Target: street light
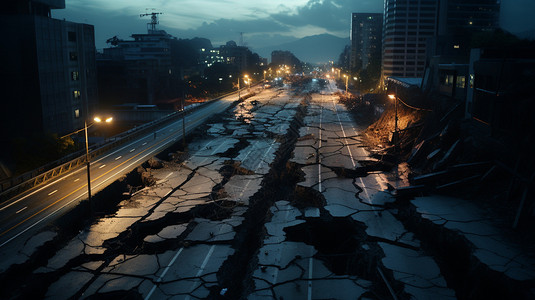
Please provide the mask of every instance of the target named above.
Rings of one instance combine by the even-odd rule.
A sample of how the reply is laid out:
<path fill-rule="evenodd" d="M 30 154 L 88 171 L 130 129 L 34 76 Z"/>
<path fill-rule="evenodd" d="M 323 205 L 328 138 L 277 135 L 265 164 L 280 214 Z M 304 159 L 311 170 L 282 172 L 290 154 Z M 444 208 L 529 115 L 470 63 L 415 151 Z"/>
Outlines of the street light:
<path fill-rule="evenodd" d="M 88 147 L 88 135 L 87 130 L 88 128 L 96 123 L 100 123 L 104 122 L 107 123 L 111 123 L 113 119 L 112 117 L 109 117 L 103 120 L 99 117 L 95 117 L 94 120 L 95 122 L 88 125 L 86 121 L 88 120 L 84 121 L 85 142 L 86 148 L 86 153 L 87 175 L 88 196 L 88 200 L 90 205 L 91 212 L 93 215 L 94 211 L 94 205 L 92 201 L 91 194 L 91 189 L 90 168 L 90 159 Z"/>
<path fill-rule="evenodd" d="M 240 79 L 238 75 L 238 87 L 237 85 L 238 91 L 238 102 L 240 99 Z"/>
<path fill-rule="evenodd" d="M 399 136 L 398 129 L 398 99 L 397 95 L 393 94 L 389 94 L 388 97 L 395 102 L 395 126 L 393 136 L 392 138 L 394 142 L 395 147 L 395 151 L 397 151 L 398 145 L 398 140 Z"/>
<path fill-rule="evenodd" d="M 266 75 L 267 71 L 265 69 L 263 72 L 264 76 L 263 80 L 265 81 L 266 79 Z"/>
<path fill-rule="evenodd" d="M 251 79 L 248 78 L 250 77 L 246 74 L 245 76 L 244 74 L 244 83 L 248 85 L 248 91 L 250 88 L 250 83 Z"/>

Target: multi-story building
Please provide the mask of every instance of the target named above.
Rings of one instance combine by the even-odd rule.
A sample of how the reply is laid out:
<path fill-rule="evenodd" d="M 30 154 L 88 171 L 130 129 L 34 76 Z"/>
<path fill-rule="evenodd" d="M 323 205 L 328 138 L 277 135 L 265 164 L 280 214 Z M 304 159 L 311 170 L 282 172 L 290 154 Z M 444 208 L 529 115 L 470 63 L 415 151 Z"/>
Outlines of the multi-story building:
<path fill-rule="evenodd" d="M 432 89 L 452 98 L 462 100 L 466 99 L 466 86 L 470 53 L 470 49 L 473 45 L 473 35 L 496 30 L 499 26 L 500 1 L 494 0 L 444 0 L 440 2 L 438 25 L 438 35 L 429 43 L 428 52 L 428 59 L 429 63 L 427 80 L 424 84 L 426 89 Z"/>
<path fill-rule="evenodd" d="M 350 35 L 351 39 L 350 70 L 355 71 L 367 68 L 371 60 L 376 60 L 380 61 L 381 57 L 382 32 L 383 20 L 383 15 L 379 13 L 352 13 L 351 33 Z"/>
<path fill-rule="evenodd" d="M 226 63 L 236 66 L 239 71 L 242 71 L 250 67 L 250 62 L 252 53 L 247 47 L 243 46 L 239 46 L 233 41 L 229 41 L 224 45 L 219 46 L 219 53 Z"/>
<path fill-rule="evenodd" d="M 285 65 L 293 67 L 293 68 L 300 67 L 301 62 L 300 61 L 292 52 L 288 51 L 276 50 L 277 51 L 272 51 L 271 56 L 271 63 L 276 66 Z"/>
<path fill-rule="evenodd" d="M 438 24 L 438 35 L 455 34 L 465 34 L 468 32 L 472 32 L 493 30 L 499 27 L 500 0 L 443 0 L 440 4 Z"/>
<path fill-rule="evenodd" d="M 439 0 L 385 0 L 385 4 L 384 13 L 382 69 L 383 79 L 390 76 L 405 77 L 422 77 L 425 70 L 427 41 L 436 35 Z"/>
<path fill-rule="evenodd" d="M 201 48 L 200 53 L 200 57 L 201 63 L 205 68 L 209 68 L 210 67 L 216 63 L 225 63 L 226 61 L 224 57 L 220 55 L 220 50 L 218 49 L 211 49 Z"/>
<path fill-rule="evenodd" d="M 122 40 L 114 37 L 107 41 L 113 46 L 103 49 L 103 53 L 98 58 L 99 76 L 99 80 L 102 100 L 105 105 L 118 104 L 125 102 L 135 102 L 145 104 L 153 104 L 163 96 L 159 93 L 168 93 L 170 98 L 177 97 L 179 93 L 173 93 L 168 91 L 170 87 L 177 86 L 181 75 L 179 64 L 173 62 L 172 52 L 175 38 L 163 30 L 157 30 L 154 26 L 145 34 L 132 34 L 133 40 Z M 119 82 L 111 83 L 118 77 L 122 78 Z M 117 89 L 123 90 L 120 95 L 116 94 Z M 107 72 L 110 67 L 118 69 Z"/>
<path fill-rule="evenodd" d="M 91 115 L 97 103 L 97 94 L 94 31 L 93 25 L 75 23 L 51 18 L 51 9 L 65 9 L 65 0 L 25 0 L 8 2 L 0 7 L 0 31 L 4 40 L 0 47 L 2 54 L 0 58 L 1 69 L 2 105 L 1 116 L 2 140 L 15 136 L 28 136 L 32 133 L 53 133 L 61 135 L 71 132 L 84 126 L 84 120 Z"/>

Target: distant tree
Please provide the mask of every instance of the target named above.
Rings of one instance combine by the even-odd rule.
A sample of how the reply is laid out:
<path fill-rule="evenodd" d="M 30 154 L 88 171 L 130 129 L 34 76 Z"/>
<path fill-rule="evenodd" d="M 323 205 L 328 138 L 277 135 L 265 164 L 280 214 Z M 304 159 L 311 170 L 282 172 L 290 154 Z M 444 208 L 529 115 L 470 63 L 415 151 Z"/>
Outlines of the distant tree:
<path fill-rule="evenodd" d="M 359 82 L 357 84 L 357 89 L 364 93 L 368 92 L 375 89 L 379 84 L 381 71 L 380 57 L 372 57 L 367 67 L 358 73 Z"/>
<path fill-rule="evenodd" d="M 80 146 L 76 146 L 72 138 L 68 137 L 61 139 L 55 134 L 35 134 L 28 137 L 19 137 L 12 140 L 11 145 L 11 158 L 15 163 L 13 169 L 14 176 L 27 172 L 45 165 L 77 150 Z"/>

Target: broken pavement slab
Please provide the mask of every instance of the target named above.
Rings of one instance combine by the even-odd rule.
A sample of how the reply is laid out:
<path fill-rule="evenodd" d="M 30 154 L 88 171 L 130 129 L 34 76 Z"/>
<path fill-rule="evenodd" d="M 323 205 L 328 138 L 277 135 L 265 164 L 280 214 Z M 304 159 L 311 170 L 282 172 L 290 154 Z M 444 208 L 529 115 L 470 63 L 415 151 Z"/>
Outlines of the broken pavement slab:
<path fill-rule="evenodd" d="M 444 279 L 438 266 L 431 257 L 422 254 L 421 252 L 385 243 L 379 242 L 379 244 L 385 253 L 385 257 L 381 260 L 384 266 L 392 271 L 395 279 L 404 283 L 404 287 L 405 291 L 416 299 L 456 299 L 455 295 L 455 291 L 448 288 L 445 279 Z"/>
<path fill-rule="evenodd" d="M 46 243 L 52 241 L 57 235 L 57 233 L 52 231 L 43 231 L 31 237 L 21 245 L 21 250 L 15 252 L 10 248 L 1 248 L 0 255 L 5 258 L 5 257 L 9 257 L 9 259 L 2 259 L 0 263 L 0 273 L 5 271 L 14 265 L 23 263 L 32 255 L 42 246 Z"/>
<path fill-rule="evenodd" d="M 416 208 L 417 212 L 421 214 L 421 217 L 460 235 L 467 239 L 474 247 L 472 255 L 489 268 L 498 272 L 503 273 L 511 279 L 520 281 L 535 280 L 535 257 L 527 255 L 519 246 L 505 239 L 507 233 L 493 222 L 492 217 L 487 215 L 475 205 L 466 200 L 452 197 L 435 195 L 426 197 L 418 197 L 410 201 Z"/>

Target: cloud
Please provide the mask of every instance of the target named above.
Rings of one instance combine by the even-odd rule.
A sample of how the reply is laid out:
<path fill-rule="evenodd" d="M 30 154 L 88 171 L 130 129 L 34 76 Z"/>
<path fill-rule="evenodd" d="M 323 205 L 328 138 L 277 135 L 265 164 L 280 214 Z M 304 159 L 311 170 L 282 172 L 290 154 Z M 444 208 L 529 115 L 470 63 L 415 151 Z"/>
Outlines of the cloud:
<path fill-rule="evenodd" d="M 146 31 L 146 24 L 151 20 L 148 16 L 140 20 L 139 14 L 155 11 L 164 13 L 158 17 L 160 21 L 159 27 L 180 38 L 204 37 L 210 39 L 214 45 L 222 44 L 229 40 L 239 41 L 240 32 L 244 32 L 245 39 L 251 47 L 260 47 L 284 43 L 296 38 L 314 34 L 329 33 L 342 37 L 349 34 L 350 18 L 351 12 L 382 12 L 383 0 L 291 0 L 259 0 L 255 1 L 233 0 L 117 0 L 112 1 L 106 0 L 71 0 L 66 3 L 66 10 L 53 10 L 54 17 L 95 25 L 96 46 L 100 49 L 107 46 L 105 40 L 116 35 L 124 39 L 134 33 L 142 33 Z"/>
<path fill-rule="evenodd" d="M 325 29 L 329 31 L 336 31 L 345 30 L 349 31 L 351 17 L 351 13 L 356 12 L 382 12 L 383 2 L 378 0 L 372 1 L 338 0 L 310 0 L 306 5 L 298 8 L 295 14 L 281 13 L 273 14 L 272 17 L 284 24 L 298 27 L 305 26 L 313 26 Z"/>

